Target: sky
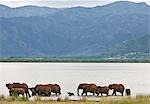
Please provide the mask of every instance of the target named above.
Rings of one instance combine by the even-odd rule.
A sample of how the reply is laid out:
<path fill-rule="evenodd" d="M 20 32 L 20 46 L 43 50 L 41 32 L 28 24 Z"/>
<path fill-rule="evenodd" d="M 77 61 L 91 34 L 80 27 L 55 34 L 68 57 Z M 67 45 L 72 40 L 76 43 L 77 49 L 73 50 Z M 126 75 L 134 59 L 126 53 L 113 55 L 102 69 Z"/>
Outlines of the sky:
<path fill-rule="evenodd" d="M 150 5 L 150 0 L 0 0 L 0 4 L 6 5 L 12 7 L 18 7 L 28 5 L 46 6 L 51 7 L 60 8 L 71 7 L 80 6 L 89 7 L 93 7 L 101 5 L 105 5 L 113 2 L 120 1 L 130 1 L 138 3 L 139 2 L 145 2 Z"/>

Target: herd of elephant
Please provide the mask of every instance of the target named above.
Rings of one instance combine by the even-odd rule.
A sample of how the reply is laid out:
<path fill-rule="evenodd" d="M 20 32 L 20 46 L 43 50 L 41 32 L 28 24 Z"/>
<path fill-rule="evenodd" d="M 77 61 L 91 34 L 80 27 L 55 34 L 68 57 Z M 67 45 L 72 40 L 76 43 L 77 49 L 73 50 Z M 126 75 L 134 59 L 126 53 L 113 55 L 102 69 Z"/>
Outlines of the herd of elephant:
<path fill-rule="evenodd" d="M 36 95 L 45 96 L 50 96 L 52 92 L 53 93 L 57 94 L 56 95 L 56 96 L 61 94 L 61 87 L 57 84 L 37 84 L 35 87 L 29 88 L 27 84 L 25 83 L 21 83 L 15 82 L 13 83 L 12 84 L 10 83 L 6 84 L 7 89 L 8 88 L 10 96 L 15 95 L 19 96 L 20 95 L 24 96 L 25 93 L 26 95 L 26 97 L 31 97 L 30 92 L 29 94 L 29 89 L 32 93 L 32 96 Z M 111 84 L 108 86 L 98 86 L 95 84 L 82 83 L 80 84 L 79 85 L 77 89 L 77 94 L 79 97 L 79 90 L 82 90 L 82 94 L 80 95 L 84 95 L 84 93 L 87 97 L 87 93 L 93 93 L 94 96 L 96 93 L 98 97 L 100 93 L 102 97 L 103 95 L 104 94 L 109 95 L 109 90 L 113 90 L 113 91 L 112 95 L 116 95 L 116 92 L 122 93 L 120 94 L 123 96 L 125 89 L 124 85 L 122 84 Z M 130 93 L 130 89 L 126 89 L 126 94 L 129 95 Z"/>

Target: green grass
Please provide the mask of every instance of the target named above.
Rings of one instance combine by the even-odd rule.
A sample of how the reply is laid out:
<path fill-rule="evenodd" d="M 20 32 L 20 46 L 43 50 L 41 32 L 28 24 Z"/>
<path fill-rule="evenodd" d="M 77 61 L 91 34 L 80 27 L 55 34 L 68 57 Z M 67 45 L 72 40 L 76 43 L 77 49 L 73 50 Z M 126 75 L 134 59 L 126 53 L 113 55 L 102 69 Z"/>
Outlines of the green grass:
<path fill-rule="evenodd" d="M 114 63 L 123 63 L 121 62 L 126 63 L 147 63 L 145 62 L 149 63 L 150 62 L 150 58 L 135 58 L 137 59 L 133 58 L 134 59 L 130 58 L 122 58 L 116 59 L 118 58 L 114 58 L 110 59 L 112 58 L 95 57 L 40 57 L 42 58 L 38 57 L 8 57 L 2 58 L 1 56 L 0 61 L 1 62 L 84 62 L 88 63 L 88 62 L 92 63 L 90 62 L 97 63 L 109 63 L 107 62 Z"/>
<path fill-rule="evenodd" d="M 67 100 L 53 101 L 54 100 L 46 101 L 37 100 L 33 101 L 30 101 L 23 99 L 18 98 L 14 99 L 13 100 L 9 98 L 1 99 L 0 104 L 150 104 L 150 96 L 137 96 L 136 98 L 128 97 L 129 98 L 124 97 L 126 98 L 116 99 L 109 99 L 108 97 L 100 98 L 100 100 L 98 101 L 90 101 L 86 99 L 79 101 L 71 101 Z"/>

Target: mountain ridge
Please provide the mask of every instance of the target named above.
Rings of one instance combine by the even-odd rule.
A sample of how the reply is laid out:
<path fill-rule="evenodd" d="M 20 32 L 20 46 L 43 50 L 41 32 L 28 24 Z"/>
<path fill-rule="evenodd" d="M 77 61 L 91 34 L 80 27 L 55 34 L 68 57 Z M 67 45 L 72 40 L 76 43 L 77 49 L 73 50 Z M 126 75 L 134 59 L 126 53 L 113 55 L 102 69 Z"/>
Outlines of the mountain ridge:
<path fill-rule="evenodd" d="M 56 12 L 56 13 L 59 12 L 65 12 L 63 11 L 78 9 L 82 11 L 84 9 L 86 9 L 90 11 L 90 10 L 99 9 L 97 10 L 102 9 L 103 9 L 107 8 L 110 13 L 111 8 L 112 8 L 120 6 L 119 8 L 125 9 L 126 8 L 131 8 L 130 12 L 131 11 L 133 10 L 131 9 L 137 9 L 137 11 L 141 10 L 137 8 L 145 8 L 145 7 L 149 8 L 147 11 L 145 11 L 147 14 L 149 9 L 150 11 L 150 7 L 149 5 L 143 2 L 139 3 L 130 2 L 126 1 L 119 1 L 117 2 L 111 3 L 106 5 L 93 7 L 82 7 L 80 6 L 68 8 L 52 8 L 44 6 L 35 6 L 29 5 L 20 7 L 12 8 L 4 5 L 0 5 L 1 8 L 5 8 L 4 11 L 0 8 L 0 10 L 2 13 L 0 16 L 1 17 L 25 17 L 36 16 L 40 16 L 47 15 L 52 13 L 52 14 Z M 117 8 L 115 10 L 115 11 L 120 12 Z M 139 6 L 135 6 L 135 4 L 136 4 Z M 135 7 L 133 8 L 134 5 Z M 126 6 L 127 5 L 129 6 Z M 122 13 L 122 10 L 121 11 Z"/>
<path fill-rule="evenodd" d="M 130 41 L 128 40 L 133 39 L 139 38 L 144 35 L 149 33 L 150 28 L 149 25 L 150 16 L 149 11 L 150 11 L 150 7 L 143 3 L 119 2 L 111 4 L 105 6 L 101 6 L 92 8 L 76 7 L 72 8 L 62 9 L 41 8 L 37 10 L 25 9 L 20 8 L 18 12 L 13 13 L 16 9 L 11 9 L 11 13 L 2 11 L 2 15 L 0 15 L 0 23 L 1 23 L 0 27 L 1 31 L 0 32 L 0 40 L 1 44 L 0 49 L 0 56 L 3 57 L 12 57 L 12 56 L 16 57 L 20 56 L 31 57 L 31 56 L 36 57 L 40 57 L 63 56 L 94 56 L 106 54 L 108 49 L 113 49 L 116 45 L 121 44 L 125 41 Z"/>
<path fill-rule="evenodd" d="M 122 4 L 126 3 L 135 4 L 140 4 L 150 6 L 148 3 L 144 2 L 140 2 L 126 1 L 116 1 L 114 2 L 102 5 L 99 5 L 91 7 L 79 6 L 77 6 L 73 7 L 75 6 L 71 7 L 65 7 L 59 8 L 57 9 L 68 8 L 74 8 L 78 7 L 76 8 L 80 7 L 83 8 L 81 7 L 86 8 L 91 8 L 100 7 L 107 6 L 118 3 L 124 3 Z M 13 8 L 27 7 L 29 6 L 30 8 L 30 6 L 35 7 L 43 7 L 46 8 L 44 7 L 49 8 L 58 8 L 56 7 L 43 6 L 35 5 L 28 5 L 13 7 L 11 7 L 4 4 L 0 4 L 0 6 L 4 6 L 10 8 L 14 9 Z"/>

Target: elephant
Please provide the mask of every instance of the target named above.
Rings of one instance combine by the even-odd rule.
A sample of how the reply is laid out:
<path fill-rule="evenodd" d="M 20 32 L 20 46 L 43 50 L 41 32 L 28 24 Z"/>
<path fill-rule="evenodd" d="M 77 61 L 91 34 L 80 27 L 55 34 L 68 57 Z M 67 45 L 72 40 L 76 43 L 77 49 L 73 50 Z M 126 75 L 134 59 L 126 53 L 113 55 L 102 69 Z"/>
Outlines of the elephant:
<path fill-rule="evenodd" d="M 126 89 L 125 91 L 127 96 L 131 95 L 131 89 Z"/>
<path fill-rule="evenodd" d="M 109 88 L 106 86 L 98 86 L 96 90 L 96 93 L 98 97 L 101 92 L 101 96 L 103 96 L 103 93 L 107 95 L 108 97 L 109 92 Z"/>
<path fill-rule="evenodd" d="M 11 83 L 6 84 L 6 86 L 10 91 L 12 87 L 13 88 L 23 88 L 25 91 L 26 97 L 31 97 L 29 93 L 28 86 L 26 83 L 21 83 L 21 84 L 17 82 L 15 82 L 11 84 Z M 11 92 L 9 92 L 10 94 L 11 97 Z"/>
<path fill-rule="evenodd" d="M 42 95 L 46 96 L 50 96 L 51 94 L 51 87 L 48 85 L 36 85 L 35 90 L 35 92 L 39 95 L 44 96 Z M 33 96 L 33 91 L 32 94 Z"/>
<path fill-rule="evenodd" d="M 109 87 L 110 90 L 114 90 L 113 91 L 112 95 L 115 95 L 116 97 L 116 92 L 120 92 L 122 95 L 122 97 L 125 89 L 125 88 L 123 84 L 110 84 Z"/>
<path fill-rule="evenodd" d="M 74 96 L 75 94 L 71 92 L 67 92 L 68 95 L 70 96 Z"/>
<path fill-rule="evenodd" d="M 31 91 L 32 93 L 32 97 L 33 96 L 37 94 L 40 95 L 39 92 L 39 88 L 38 90 L 39 86 L 43 85 L 41 86 L 46 86 L 50 88 L 51 89 L 51 93 L 55 93 L 57 97 L 57 93 L 58 94 L 60 95 L 61 93 L 61 89 L 59 85 L 57 84 L 49 84 L 41 85 L 43 84 L 39 84 L 34 87 L 28 89 L 32 90 Z"/>
<path fill-rule="evenodd" d="M 87 97 L 87 92 L 93 93 L 94 96 L 97 88 L 97 85 L 96 84 L 92 84 L 82 83 L 83 84 L 79 84 L 77 91 L 78 97 L 79 95 L 79 90 L 82 89 L 83 90 L 82 95 L 85 93 Z"/>
<path fill-rule="evenodd" d="M 10 91 L 11 95 L 15 95 L 19 96 L 20 93 L 23 97 L 24 96 L 25 90 L 22 88 L 11 88 Z"/>
<path fill-rule="evenodd" d="M 57 97 L 57 93 L 58 94 L 60 95 L 61 93 L 61 89 L 59 85 L 57 84 L 47 84 L 50 86 L 51 90 L 51 92 L 55 93 Z"/>
<path fill-rule="evenodd" d="M 86 88 L 87 86 L 88 88 L 88 84 L 86 83 L 83 83 L 79 84 L 79 85 L 77 89 L 77 94 L 79 97 L 79 90 L 81 89 L 82 90 Z"/>

